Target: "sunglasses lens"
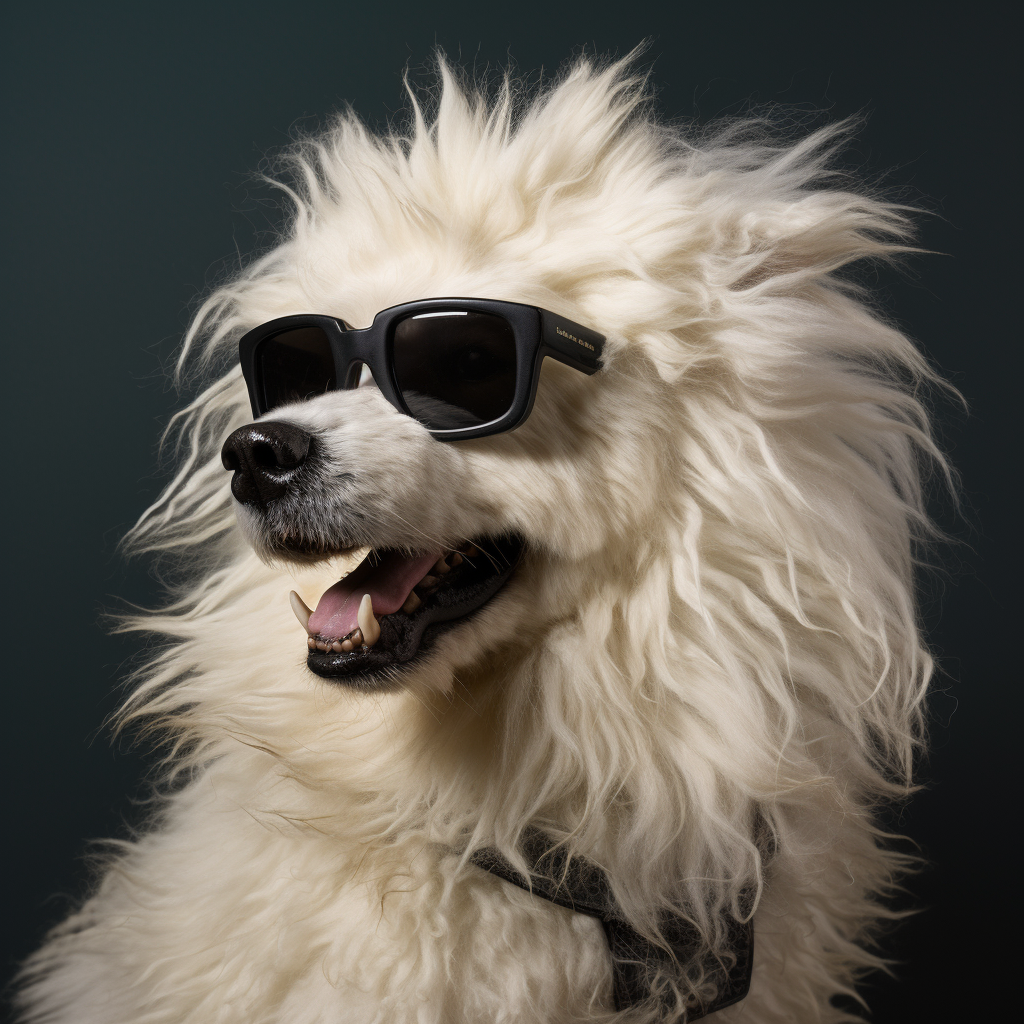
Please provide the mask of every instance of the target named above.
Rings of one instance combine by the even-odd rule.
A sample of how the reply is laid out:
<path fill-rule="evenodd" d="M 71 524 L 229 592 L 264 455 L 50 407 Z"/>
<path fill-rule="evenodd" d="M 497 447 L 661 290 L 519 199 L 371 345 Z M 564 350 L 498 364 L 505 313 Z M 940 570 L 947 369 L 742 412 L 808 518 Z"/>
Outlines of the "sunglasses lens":
<path fill-rule="evenodd" d="M 396 384 L 408 409 L 416 419 L 431 429 L 442 430 L 476 426 L 497 420 L 513 406 L 516 378 L 516 348 L 512 326 L 503 318 L 493 314 L 467 311 L 416 314 L 399 322 L 394 331 L 392 356 Z"/>
<path fill-rule="evenodd" d="M 319 327 L 301 327 L 283 331 L 261 342 L 257 354 L 257 364 L 264 400 L 264 413 L 285 404 L 311 398 L 337 388 L 335 368 L 330 342 L 325 332 Z"/>

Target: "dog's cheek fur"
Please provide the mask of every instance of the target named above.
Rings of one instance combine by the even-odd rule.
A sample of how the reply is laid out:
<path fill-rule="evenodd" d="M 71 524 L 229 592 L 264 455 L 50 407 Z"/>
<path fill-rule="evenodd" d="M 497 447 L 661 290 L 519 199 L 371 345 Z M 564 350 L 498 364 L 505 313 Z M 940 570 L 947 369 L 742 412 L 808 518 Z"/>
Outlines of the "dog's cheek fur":
<path fill-rule="evenodd" d="M 503 527 L 527 537 L 531 548 L 551 558 L 577 564 L 582 576 L 589 572 L 587 560 L 617 547 L 623 539 L 635 536 L 665 509 L 666 483 L 678 470 L 672 440 L 659 425 L 665 415 L 678 415 L 678 405 L 643 354 L 611 345 L 602 374 L 589 379 L 549 360 L 544 363 L 536 402 L 529 420 L 516 431 L 461 446 L 471 475 L 467 485 L 476 505 L 499 509 Z"/>

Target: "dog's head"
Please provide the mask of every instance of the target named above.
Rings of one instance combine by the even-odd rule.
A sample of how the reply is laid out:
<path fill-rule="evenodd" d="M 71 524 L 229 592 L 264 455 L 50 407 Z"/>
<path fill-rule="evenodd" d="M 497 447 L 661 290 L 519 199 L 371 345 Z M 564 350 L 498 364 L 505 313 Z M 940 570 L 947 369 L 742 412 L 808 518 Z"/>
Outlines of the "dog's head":
<path fill-rule="evenodd" d="M 275 317 L 322 313 L 364 330 L 384 308 L 421 299 L 461 296 L 528 304 L 588 326 L 605 337 L 598 371 L 590 376 L 547 357 L 541 364 L 532 412 L 515 430 L 464 440 L 442 440 L 384 396 L 366 367 L 360 384 L 283 404 L 231 433 L 222 450 L 239 525 L 256 554 L 270 564 L 307 572 L 292 605 L 308 633 L 294 631 L 296 653 L 308 646 L 307 665 L 318 676 L 366 691 L 420 683 L 447 689 L 454 676 L 490 656 L 521 661 L 557 623 L 573 619 L 607 583 L 629 578 L 675 503 L 681 471 L 676 425 L 686 414 L 672 385 L 682 360 L 700 363 L 701 329 L 680 342 L 675 331 L 702 318 L 689 281 L 672 301 L 645 268 L 685 281 L 679 240 L 656 226 L 660 213 L 680 203 L 677 185 L 651 171 L 665 157 L 660 140 L 642 123 L 635 84 L 610 70 L 573 74 L 515 133 L 449 78 L 434 129 L 424 128 L 402 144 L 373 140 L 351 120 L 342 120 L 327 139 L 300 149 L 297 159 L 310 171 L 294 231 L 232 297 L 231 320 L 249 328 Z M 633 131 L 620 130 L 630 116 L 638 119 Z M 570 120 L 583 132 L 564 133 Z"/>
<path fill-rule="evenodd" d="M 431 661 L 444 663 L 440 679 L 503 644 L 525 651 L 551 622 L 574 613 L 602 572 L 592 564 L 595 558 L 617 558 L 618 542 L 641 532 L 661 489 L 649 473 L 660 457 L 620 459 L 621 452 L 638 452 L 654 429 L 657 400 L 637 361 L 615 356 L 613 340 L 601 371 L 588 378 L 556 362 L 520 357 L 519 374 L 508 364 L 509 378 L 531 370 L 540 378 L 532 413 L 515 431 L 445 442 L 434 437 L 424 424 L 388 402 L 366 368 L 360 385 L 286 403 L 229 435 L 222 451 L 241 528 L 256 552 L 269 563 L 304 566 L 355 556 L 359 565 L 308 605 L 297 593 L 290 600 L 308 635 L 308 667 L 319 676 L 368 690 L 399 685 Z M 506 372 L 506 364 L 485 350 L 489 339 L 461 323 L 466 348 L 444 363 L 444 371 L 458 377 L 463 361 L 475 356 L 471 384 L 475 395 Z M 486 286 L 520 300 L 544 290 L 528 286 L 529 264 L 524 259 L 521 271 Z M 441 339 L 459 315 L 428 313 L 432 338 Z M 549 584 L 552 566 L 561 580 L 557 595 Z M 391 337 L 382 337 L 382 352 L 391 352 Z M 383 374 L 394 373 L 384 356 Z M 491 369 L 477 364 L 491 357 Z M 423 239 L 425 260 L 431 240 Z"/>

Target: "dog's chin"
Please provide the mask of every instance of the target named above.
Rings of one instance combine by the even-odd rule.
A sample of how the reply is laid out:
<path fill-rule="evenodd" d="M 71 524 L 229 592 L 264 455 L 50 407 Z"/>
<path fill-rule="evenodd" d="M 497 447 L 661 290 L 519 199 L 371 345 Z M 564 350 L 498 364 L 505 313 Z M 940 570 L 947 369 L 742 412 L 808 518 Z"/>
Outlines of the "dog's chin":
<path fill-rule="evenodd" d="M 338 619 L 330 619 L 325 628 L 320 604 L 307 624 L 307 667 L 318 676 L 355 689 L 375 691 L 400 687 L 404 676 L 428 658 L 440 637 L 464 624 L 493 599 L 511 578 L 523 554 L 526 542 L 519 534 L 470 540 L 446 552 L 411 591 L 402 608 L 373 616 L 380 635 L 364 638 L 362 628 L 345 632 L 337 626 Z M 356 600 L 363 589 L 372 589 L 373 578 L 392 562 L 409 564 L 415 557 L 383 546 L 371 549 L 362 562 L 335 587 L 346 587 L 352 579 L 370 579 L 370 584 L 349 587 Z M 276 557 L 303 563 L 348 553 L 353 549 L 318 552 L 317 559 L 307 550 L 291 551 L 286 544 L 275 552 Z"/>

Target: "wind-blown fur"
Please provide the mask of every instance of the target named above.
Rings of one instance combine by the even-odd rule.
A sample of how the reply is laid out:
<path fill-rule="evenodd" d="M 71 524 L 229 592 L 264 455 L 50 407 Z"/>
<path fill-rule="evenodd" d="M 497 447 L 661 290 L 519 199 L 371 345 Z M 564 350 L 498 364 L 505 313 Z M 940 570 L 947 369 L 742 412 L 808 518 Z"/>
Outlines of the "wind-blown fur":
<path fill-rule="evenodd" d="M 293 220 L 278 244 L 205 301 L 182 355 L 214 379 L 178 419 L 182 468 L 130 537 L 136 548 L 174 552 L 193 573 L 166 609 L 131 625 L 166 638 L 121 716 L 166 741 L 169 791 L 150 831 L 118 849 L 95 893 L 27 965 L 22 999 L 26 1021 L 425 1024 L 620 1020 L 610 1008 L 610 966 L 599 924 L 518 890 L 468 863 L 473 849 L 493 845 L 514 861 L 522 829 L 539 824 L 603 867 L 631 924 L 654 938 L 664 909 L 689 914 L 713 952 L 727 959 L 722 914 L 744 915 L 753 892 L 756 951 L 751 994 L 719 1019 L 760 1022 L 852 1020 L 829 1001 L 879 961 L 870 944 L 901 863 L 874 822 L 875 807 L 907 793 L 931 661 L 919 635 L 912 588 L 913 548 L 930 530 L 922 505 L 920 464 L 941 465 L 917 390 L 933 377 L 922 357 L 840 271 L 857 260 L 888 260 L 907 248 L 905 215 L 828 167 L 844 125 L 788 142 L 753 122 L 698 136 L 658 125 L 630 67 L 580 61 L 532 99 L 508 83 L 489 102 L 441 62 L 438 100 L 428 111 L 414 101 L 406 133 L 378 139 L 350 113 L 291 152 Z M 554 310 L 608 335 L 604 369 L 591 378 L 546 362 L 532 417 L 512 434 L 442 445 L 369 388 L 332 393 L 275 414 L 323 435 L 334 469 L 351 474 L 368 541 L 405 546 L 515 530 L 528 540 L 527 558 L 506 588 L 388 692 L 364 695 L 312 676 L 286 594 L 294 585 L 310 603 L 339 575 L 339 562 L 304 569 L 260 560 L 258 526 L 236 516 L 218 451 L 227 433 L 250 420 L 244 385 L 231 357 L 242 332 L 277 315 L 328 312 L 362 327 L 380 308 L 447 294 L 511 299 Z M 325 491 L 295 512 L 306 535 L 328 544 L 343 508 Z M 661 980 L 684 1001 L 703 991 L 699 969 Z"/>

